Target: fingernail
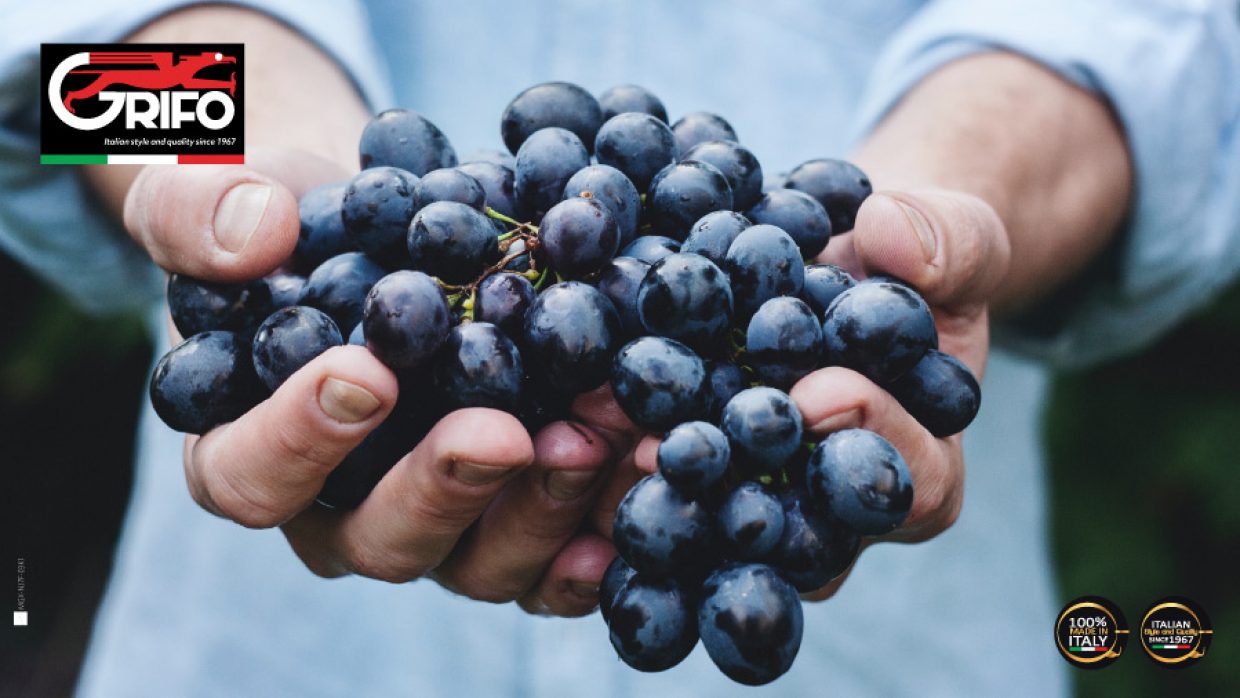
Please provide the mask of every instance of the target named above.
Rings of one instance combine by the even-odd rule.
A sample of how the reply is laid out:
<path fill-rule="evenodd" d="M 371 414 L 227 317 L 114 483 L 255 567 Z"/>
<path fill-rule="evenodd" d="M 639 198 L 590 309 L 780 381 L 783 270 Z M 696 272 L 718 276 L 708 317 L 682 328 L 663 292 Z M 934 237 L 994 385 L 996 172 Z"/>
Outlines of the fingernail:
<path fill-rule="evenodd" d="M 453 471 L 456 478 L 467 485 L 476 486 L 493 482 L 502 478 L 511 472 L 511 468 L 506 467 L 485 465 L 459 461 L 454 463 Z"/>
<path fill-rule="evenodd" d="M 916 209 L 898 200 L 895 200 L 908 219 L 920 240 L 927 263 L 933 260 L 937 251 L 937 241 L 927 219 Z"/>
<path fill-rule="evenodd" d="M 598 473 L 594 471 L 552 471 L 547 474 L 545 482 L 545 489 L 552 498 L 561 501 L 569 501 L 577 498 L 585 494 L 597 479 Z"/>
<path fill-rule="evenodd" d="M 351 424 L 361 422 L 373 415 L 381 406 L 380 400 L 363 387 L 338 379 L 330 377 L 323 381 L 318 398 L 321 409 L 329 416 L 338 421 Z"/>
<path fill-rule="evenodd" d="M 814 424 L 810 429 L 811 432 L 819 434 L 825 434 L 859 425 L 861 420 L 861 412 L 860 408 L 855 408 L 848 411 L 830 416 Z"/>
<path fill-rule="evenodd" d="M 213 221 L 214 232 L 218 245 L 231 253 L 238 253 L 242 251 L 259 225 L 272 194 L 272 187 L 266 184 L 244 183 L 235 186 L 227 192 L 217 207 Z"/>
<path fill-rule="evenodd" d="M 571 581 L 568 586 L 572 592 L 577 595 L 588 599 L 592 599 L 598 597 L 599 585 L 581 581 Z"/>

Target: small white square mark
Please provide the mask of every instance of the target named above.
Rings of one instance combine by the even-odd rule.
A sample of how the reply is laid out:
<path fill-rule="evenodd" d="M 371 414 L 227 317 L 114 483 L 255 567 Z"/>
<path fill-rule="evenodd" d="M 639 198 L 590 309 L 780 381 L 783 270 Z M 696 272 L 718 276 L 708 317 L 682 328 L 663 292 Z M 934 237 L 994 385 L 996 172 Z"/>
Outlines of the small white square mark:
<path fill-rule="evenodd" d="M 13 611 L 13 626 L 28 626 L 28 612 L 24 611 Z"/>

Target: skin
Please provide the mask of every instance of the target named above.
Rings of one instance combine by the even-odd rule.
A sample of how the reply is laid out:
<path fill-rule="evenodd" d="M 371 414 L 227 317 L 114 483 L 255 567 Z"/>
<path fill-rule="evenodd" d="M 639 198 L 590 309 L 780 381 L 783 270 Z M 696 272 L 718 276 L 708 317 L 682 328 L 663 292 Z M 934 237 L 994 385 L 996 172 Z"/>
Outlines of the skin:
<path fill-rule="evenodd" d="M 313 498 L 330 470 L 390 412 L 398 394 L 394 375 L 361 347 L 337 347 L 303 367 L 269 399 L 236 421 L 184 442 L 186 485 L 203 509 L 253 528 L 280 527 L 309 570 L 324 577 L 357 574 L 396 583 L 427 576 L 455 592 L 496 603 L 515 600 L 530 612 L 577 616 L 593 609 L 603 571 L 616 553 L 608 540 L 614 508 L 631 484 L 655 469 L 656 438 L 641 436 L 604 389 L 579 397 L 573 406 L 577 422 L 552 424 L 531 438 L 510 415 L 487 409 L 462 410 L 448 416 L 388 474 L 362 506 L 349 513 L 312 507 Z M 919 288 L 934 310 L 943 350 L 959 357 L 981 378 L 986 364 L 989 314 L 1018 308 L 1042 296 L 1079 271 L 1114 235 L 1128 207 L 1133 175 L 1120 128 L 1104 102 L 1021 57 L 995 51 L 952 62 L 927 78 L 896 106 L 854 156 L 880 191 L 861 207 L 854 232 L 834 237 L 822 258 L 859 275 L 887 272 Z M 163 269 L 221 281 L 249 280 L 272 271 L 291 253 L 298 233 L 296 198 L 310 186 L 347 177 L 357 168 L 355 145 L 369 113 L 338 66 L 286 26 L 241 8 L 199 7 L 168 14 L 130 37 L 132 41 L 244 40 L 251 55 L 246 127 L 250 146 L 246 166 L 87 167 L 83 172 L 134 238 Z M 878 541 L 919 542 L 939 534 L 956 520 L 962 503 L 964 466 L 960 435 L 936 440 L 879 387 L 846 368 L 825 368 L 805 378 L 790 391 L 816 437 L 851 426 L 875 430 L 897 446 L 910 466 L 917 493 L 906 524 Z M 240 226 L 227 195 L 246 190 L 264 203 L 260 216 Z M 842 578 L 806 598 L 826 599 L 844 582 Z M 296 82 L 275 72 L 296 65 Z M 315 114 L 314 119 L 286 119 L 289 113 Z"/>

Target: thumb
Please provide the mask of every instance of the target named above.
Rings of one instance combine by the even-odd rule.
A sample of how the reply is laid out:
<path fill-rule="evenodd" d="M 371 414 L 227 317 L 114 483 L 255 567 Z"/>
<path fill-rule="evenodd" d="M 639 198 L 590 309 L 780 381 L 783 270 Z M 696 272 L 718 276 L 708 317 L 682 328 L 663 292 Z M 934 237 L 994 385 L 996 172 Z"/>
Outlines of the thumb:
<path fill-rule="evenodd" d="M 911 283 L 932 306 L 952 309 L 985 302 L 1006 275 L 1010 256 L 1010 246 L 1004 226 L 995 211 L 981 199 L 964 193 L 942 190 L 920 190 L 911 192 L 886 191 L 869 196 L 859 210 L 852 236 L 854 258 L 866 275 L 887 274 Z"/>

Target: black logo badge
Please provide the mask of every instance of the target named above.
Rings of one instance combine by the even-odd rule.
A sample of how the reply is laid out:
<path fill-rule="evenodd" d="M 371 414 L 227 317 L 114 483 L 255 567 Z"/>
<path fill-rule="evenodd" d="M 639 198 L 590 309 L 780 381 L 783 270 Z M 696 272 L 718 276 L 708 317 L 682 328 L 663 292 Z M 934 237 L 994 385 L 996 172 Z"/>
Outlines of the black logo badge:
<path fill-rule="evenodd" d="M 1159 664 L 1177 668 L 1191 665 L 1204 657 L 1212 639 L 1213 631 L 1209 618 L 1201 607 L 1189 599 L 1180 597 L 1167 597 L 1156 602 L 1147 610 L 1140 623 L 1140 639 L 1143 647 L 1150 658 Z"/>
<path fill-rule="evenodd" d="M 42 99 L 41 124 L 41 161 L 45 164 L 114 164 L 243 163 L 244 147 L 243 44 L 43 44 L 41 53 Z"/>
<path fill-rule="evenodd" d="M 1126 619 L 1115 604 L 1103 597 L 1087 596 L 1073 600 L 1059 614 L 1055 628 L 1055 639 L 1060 653 L 1067 661 L 1075 666 L 1088 669 L 1096 669 L 1108 666 L 1120 657 L 1128 640 L 1129 629 Z"/>

